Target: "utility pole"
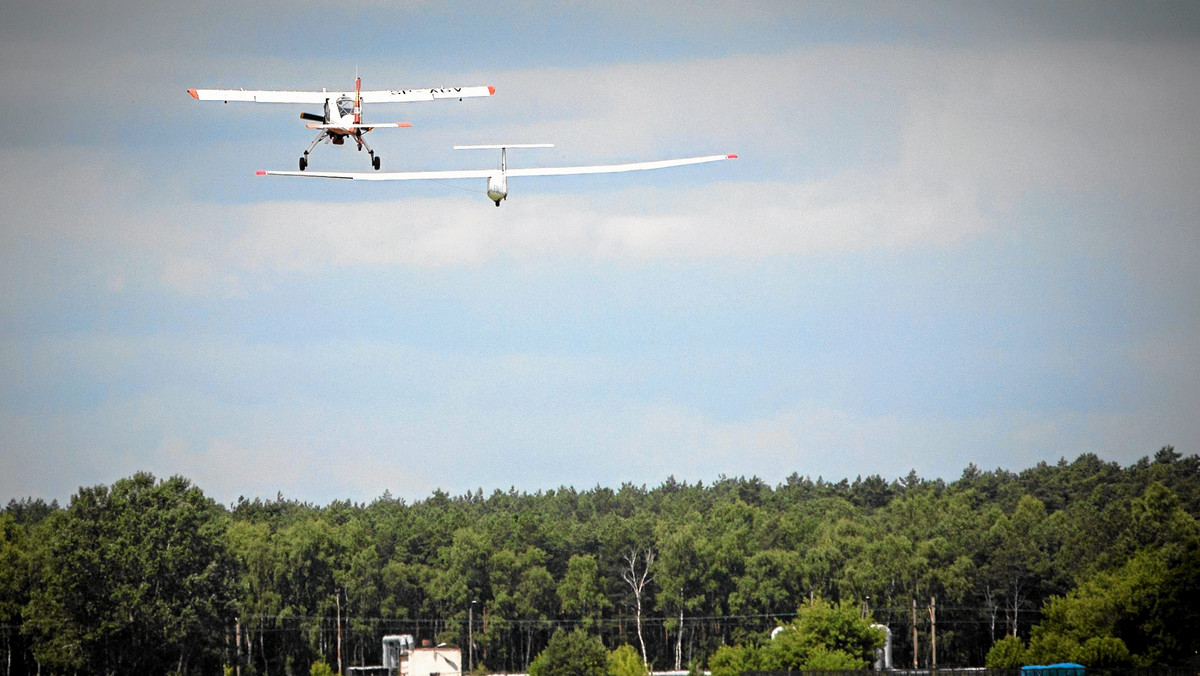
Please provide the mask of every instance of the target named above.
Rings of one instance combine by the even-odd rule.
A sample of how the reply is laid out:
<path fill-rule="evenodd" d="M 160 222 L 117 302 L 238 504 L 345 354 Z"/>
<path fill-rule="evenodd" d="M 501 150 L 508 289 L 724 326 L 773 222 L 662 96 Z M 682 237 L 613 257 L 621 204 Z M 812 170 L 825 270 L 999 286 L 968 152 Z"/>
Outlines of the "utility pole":
<path fill-rule="evenodd" d="M 342 660 L 342 624 L 340 604 L 341 592 L 341 588 L 335 586 L 335 602 L 337 606 L 337 656 L 338 674 L 343 673 Z"/>
<path fill-rule="evenodd" d="M 936 654 L 936 597 L 931 596 L 930 607 L 929 607 L 931 626 L 931 669 L 936 672 L 937 667 Z"/>
<path fill-rule="evenodd" d="M 915 672 L 917 669 L 917 599 L 912 599 L 912 667 Z"/>
<path fill-rule="evenodd" d="M 469 609 L 468 633 L 469 655 L 469 671 L 473 672 L 474 668 L 474 655 L 473 632 L 473 610 L 478 601 L 472 599 Z"/>

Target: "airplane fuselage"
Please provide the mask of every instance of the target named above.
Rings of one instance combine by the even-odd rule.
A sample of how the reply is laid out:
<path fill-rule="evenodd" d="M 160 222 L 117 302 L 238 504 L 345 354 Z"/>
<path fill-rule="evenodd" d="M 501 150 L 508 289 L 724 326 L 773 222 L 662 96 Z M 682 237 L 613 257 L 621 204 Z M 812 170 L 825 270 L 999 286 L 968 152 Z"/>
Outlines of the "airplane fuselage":
<path fill-rule="evenodd" d="M 505 199 L 508 193 L 507 184 L 507 176 L 504 170 L 499 171 L 501 172 L 490 175 L 487 179 L 487 187 L 486 191 L 487 195 L 498 207 L 501 200 Z"/>
<path fill-rule="evenodd" d="M 355 101 L 348 97 L 341 97 L 336 99 L 331 98 L 326 100 L 324 115 L 326 125 L 332 125 L 326 131 L 332 142 L 339 145 L 343 143 L 346 136 L 355 136 L 370 130 L 361 128 L 355 130 L 354 126 L 361 118 L 361 107 L 355 105 Z"/>

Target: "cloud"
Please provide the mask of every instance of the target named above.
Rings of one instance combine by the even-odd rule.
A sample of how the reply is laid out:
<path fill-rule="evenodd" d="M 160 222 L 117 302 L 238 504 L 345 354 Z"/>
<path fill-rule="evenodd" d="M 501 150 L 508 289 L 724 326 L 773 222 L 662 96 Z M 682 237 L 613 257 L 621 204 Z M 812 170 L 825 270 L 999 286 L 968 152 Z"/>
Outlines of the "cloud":
<path fill-rule="evenodd" d="M 408 197 L 387 201 L 335 202 L 290 201 L 216 205 L 191 202 L 185 197 L 142 188 L 147 179 L 127 163 L 82 148 L 48 154 L 13 153 L 29 171 L 12 174 L 3 191 L 14 207 L 0 228 L 10 262 L 27 288 L 48 288 L 66 265 L 69 274 L 116 293 L 162 285 L 186 296 L 240 297 L 261 275 L 349 268 L 478 266 L 492 260 L 749 260 L 870 249 L 904 249 L 921 245 L 952 246 L 986 227 L 973 195 L 962 185 L 914 183 L 897 176 L 845 174 L 825 180 L 791 183 L 734 181 L 745 159 L 682 170 L 693 179 L 682 185 L 648 186 L 633 178 L 595 190 L 588 179 L 513 179 L 510 199 L 497 211 L 482 197 L 454 193 L 447 197 Z M 37 191 L 46 174 L 67 187 L 68 197 L 45 205 L 22 197 Z M 76 158 L 71 164 L 55 164 L 66 154 Z M 409 192 L 409 186 L 398 184 L 393 192 Z"/>
<path fill-rule="evenodd" d="M 483 208 L 486 201 L 459 198 L 337 204 L 308 202 L 263 204 L 246 207 L 241 216 L 246 231 L 230 246 L 230 257 L 246 269 L 311 270 L 330 267 L 379 266 L 433 267 L 478 264 L 499 258 L 665 259 L 688 260 L 787 257 L 880 248 L 906 248 L 922 244 L 949 246 L 984 227 L 972 195 L 957 186 L 906 185 L 892 178 L 841 176 L 832 180 L 806 183 L 736 183 L 705 177 L 706 185 L 663 188 L 631 187 L 595 193 L 564 195 L 522 194 L 520 180 L 513 180 L 510 198 L 499 213 Z M 712 173 L 736 173 L 737 163 L 713 166 Z"/>
<path fill-rule="evenodd" d="M 553 162 L 600 161 L 685 151 L 736 150 L 737 162 L 627 180 L 513 181 L 513 194 L 500 212 L 484 214 L 471 201 L 403 197 L 401 201 L 358 204 L 270 203 L 249 208 L 247 233 L 236 247 L 242 265 L 286 269 L 363 264 L 417 266 L 474 265 L 497 256 L 665 259 L 750 258 L 921 246 L 952 246 L 989 229 L 1025 195 L 1112 199 L 1195 215 L 1200 207 L 1190 187 L 1200 175 L 1200 143 L 1188 126 L 1200 108 L 1200 64 L 1185 46 L 1152 44 L 1082 43 L 935 49 L 900 46 L 823 45 L 774 54 L 643 64 L 613 64 L 580 69 L 525 69 L 500 73 L 509 90 L 488 109 L 496 138 L 558 142 Z"/>
<path fill-rule="evenodd" d="M 1101 191 L 1198 211 L 1191 187 L 1200 172 L 1200 148 L 1187 123 L 1200 109 L 1200 73 L 1194 52 L 1175 45 L 1086 43 L 1072 45 L 933 49 L 883 45 L 821 45 L 778 53 L 686 61 L 501 71 L 508 92 L 477 112 L 495 137 L 453 141 L 550 140 L 559 148 L 527 161 L 552 164 L 673 155 L 685 152 L 738 151 L 739 161 L 633 177 L 514 180 L 512 198 L 495 214 L 464 195 L 431 198 L 427 189 L 397 185 L 370 192 L 339 185 L 365 202 L 270 201 L 241 206 L 211 204 L 177 191 L 165 195 L 128 162 L 81 147 L 46 152 L 4 151 L 21 171 L 12 175 L 7 238 L 21 223 L 40 222 L 71 239 L 95 238 L 133 249 L 157 248 L 164 283 L 188 293 L 239 293 L 236 270 L 311 270 L 323 267 L 476 265 L 499 256 L 667 259 L 748 258 L 957 243 L 992 226 L 994 205 L 1007 205 L 1031 191 Z M 72 196 L 47 204 L 23 198 L 49 179 Z M 460 132 L 439 128 L 424 133 L 440 142 Z M 471 163 L 471 155 L 454 155 L 431 163 Z M 263 179 L 253 185 L 259 194 L 282 190 Z M 125 271 L 109 270 L 104 279 L 116 279 Z"/>
<path fill-rule="evenodd" d="M 721 420 L 685 407 L 669 405 L 634 412 L 625 422 L 602 433 L 600 444 L 612 443 L 607 455 L 627 462 L 615 464 L 643 480 L 672 473 L 679 479 L 710 480 L 720 474 L 756 476 L 776 484 L 792 473 L 835 480 L 876 472 L 886 479 L 904 476 L 913 468 L 924 478 L 956 479 L 969 461 L 985 469 L 1000 467 L 1018 469 L 1090 452 L 1128 465 L 1172 440 L 1155 436 L 1163 421 L 1154 411 L 1130 411 L 1118 413 L 1048 413 L 1029 410 L 996 411 L 980 416 L 960 417 L 877 415 L 835 407 L 808 399 L 776 411 L 739 420 Z"/>
<path fill-rule="evenodd" d="M 918 76 L 906 81 L 901 142 L 902 163 L 907 171 L 927 176 L 954 176 L 1006 202 L 1030 190 L 1099 193 L 1181 204 L 1194 214 L 1199 203 L 1186 188 L 1200 178 L 1200 142 L 1189 123 L 1200 110 L 1200 53 L 1189 45 L 1169 43 L 1061 43 L 915 52 L 900 55 L 906 71 Z"/>
<path fill-rule="evenodd" d="M 145 468 L 159 476 L 181 475 L 190 479 L 210 496 L 226 504 L 234 503 L 238 497 L 272 499 L 278 492 L 289 498 L 307 499 L 317 494 L 326 502 L 336 499 L 368 501 L 388 490 L 399 496 L 414 499 L 424 497 L 439 485 L 437 469 L 418 462 L 404 462 L 376 441 L 355 435 L 334 434 L 305 439 L 289 435 L 278 438 L 278 432 L 273 432 L 274 439 L 216 437 L 196 447 L 179 438 L 166 438 Z"/>
<path fill-rule="evenodd" d="M 90 335 L 40 342 L 31 350 L 17 342 L 0 345 L 8 404 L 0 408 L 0 425 L 8 434 L 0 494 L 67 497 L 77 485 L 111 481 L 143 468 L 161 476 L 183 473 L 223 503 L 242 495 L 271 497 L 277 492 L 322 501 L 338 498 L 368 500 L 385 490 L 415 500 L 439 487 L 452 492 L 512 485 L 528 491 L 557 486 L 657 482 L 672 474 L 681 479 L 710 481 L 720 474 L 753 475 L 777 483 L 793 472 L 837 480 L 853 473 L 878 473 L 890 479 L 916 469 L 921 476 L 955 478 L 968 461 L 983 467 L 1018 468 L 1088 452 L 1126 463 L 1178 438 L 1161 438 L 1165 431 L 1195 439 L 1200 432 L 1186 408 L 1159 407 L 1157 400 L 1128 402 L 1121 411 L 1033 410 L 1000 406 L 963 414 L 874 411 L 829 397 L 799 399 L 781 406 L 738 406 L 728 412 L 686 384 L 688 367 L 715 379 L 739 370 L 737 353 L 719 357 L 724 366 L 715 372 L 704 362 L 670 364 L 644 351 L 571 352 L 420 348 L 395 340 L 308 339 L 301 342 L 259 343 L 237 335 L 184 334 L 141 337 Z M 800 396 L 820 397 L 819 389 L 794 383 L 786 390 Z M 51 403 L 38 388 L 61 382 Z M 1161 345 L 1151 344 L 1146 358 L 1168 357 Z M 878 387 L 890 388 L 885 372 Z"/>

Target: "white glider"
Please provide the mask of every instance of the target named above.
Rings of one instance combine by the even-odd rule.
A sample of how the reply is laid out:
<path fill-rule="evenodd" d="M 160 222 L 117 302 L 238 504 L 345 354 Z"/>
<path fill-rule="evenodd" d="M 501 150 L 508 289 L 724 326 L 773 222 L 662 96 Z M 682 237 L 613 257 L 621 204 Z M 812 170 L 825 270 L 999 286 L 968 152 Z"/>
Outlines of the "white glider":
<path fill-rule="evenodd" d="M 363 139 L 364 134 L 376 128 L 404 128 L 413 126 L 407 122 L 366 123 L 362 122 L 362 106 L 368 103 L 399 103 L 490 96 L 495 92 L 494 86 L 447 87 L 394 90 L 361 90 L 361 78 L 356 78 L 354 91 L 304 91 L 225 89 L 189 89 L 188 93 L 197 100 L 210 101 L 324 105 L 323 114 L 302 112 L 299 117 L 312 123 L 305 126 L 320 132 L 300 158 L 299 169 L 304 171 L 308 164 L 308 156 L 321 140 L 342 146 L 349 137 L 357 144 L 359 152 L 365 147 L 368 151 L 372 167 L 377 171 L 380 167 L 380 159 Z"/>
<path fill-rule="evenodd" d="M 256 175 L 292 176 L 333 179 L 378 181 L 401 180 L 487 179 L 486 195 L 499 207 L 508 194 L 507 178 L 523 176 L 553 176 L 610 173 L 658 169 L 719 161 L 738 158 L 736 154 L 725 154 L 618 164 L 557 167 L 507 168 L 506 150 L 516 148 L 551 148 L 554 144 L 509 144 L 505 145 L 480 145 L 454 146 L 454 149 L 497 149 L 501 151 L 499 169 L 443 170 L 370 173 L 366 172 L 336 172 L 256 171 Z"/>

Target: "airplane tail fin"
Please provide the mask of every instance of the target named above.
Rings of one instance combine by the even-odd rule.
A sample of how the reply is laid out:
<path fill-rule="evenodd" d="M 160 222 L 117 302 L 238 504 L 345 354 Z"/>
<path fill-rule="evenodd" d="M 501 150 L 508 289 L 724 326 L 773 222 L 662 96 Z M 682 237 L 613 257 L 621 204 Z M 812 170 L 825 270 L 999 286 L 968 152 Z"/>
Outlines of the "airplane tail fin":
<path fill-rule="evenodd" d="M 354 120 L 355 124 L 361 124 L 361 78 L 356 76 L 354 108 Z"/>

